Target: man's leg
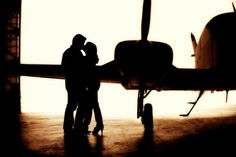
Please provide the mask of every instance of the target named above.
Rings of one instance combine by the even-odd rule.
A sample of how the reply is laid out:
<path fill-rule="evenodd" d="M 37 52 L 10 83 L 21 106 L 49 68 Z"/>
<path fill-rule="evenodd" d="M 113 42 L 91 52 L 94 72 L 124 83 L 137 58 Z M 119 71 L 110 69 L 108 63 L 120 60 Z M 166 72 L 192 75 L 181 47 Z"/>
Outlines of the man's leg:
<path fill-rule="evenodd" d="M 87 100 L 86 95 L 86 91 L 85 89 L 81 89 L 77 94 L 78 94 L 78 104 L 79 104 L 76 111 L 75 122 L 75 127 L 76 131 L 81 132 L 83 132 L 85 128 L 84 119 L 85 121 L 86 111 Z"/>
<path fill-rule="evenodd" d="M 63 125 L 64 133 L 70 133 L 72 131 L 74 123 L 74 118 L 73 114 L 77 106 L 75 96 L 74 97 L 73 93 L 68 93 L 68 103 L 65 110 L 64 117 L 64 123 Z"/>

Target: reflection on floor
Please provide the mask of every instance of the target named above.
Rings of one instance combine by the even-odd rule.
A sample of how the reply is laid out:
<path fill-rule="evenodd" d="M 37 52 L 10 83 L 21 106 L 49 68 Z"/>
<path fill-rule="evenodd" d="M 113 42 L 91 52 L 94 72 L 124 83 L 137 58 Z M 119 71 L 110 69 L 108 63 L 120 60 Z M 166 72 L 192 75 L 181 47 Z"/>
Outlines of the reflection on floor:
<path fill-rule="evenodd" d="M 87 157 L 91 156 L 106 157 L 130 157 L 143 156 L 147 157 L 154 156 L 203 156 L 216 154 L 219 155 L 230 156 L 228 155 L 235 152 L 234 142 L 236 141 L 236 116 L 212 118 L 178 118 L 174 119 L 168 118 L 158 118 L 154 119 L 154 126 L 153 133 L 149 132 L 145 133 L 142 125 L 138 119 L 117 120 L 105 119 L 104 122 L 105 126 L 103 136 L 99 136 L 89 135 L 85 137 L 73 136 L 64 137 L 62 127 L 63 116 L 48 115 L 40 114 L 28 114 L 24 113 L 17 117 L 19 123 L 17 123 L 9 129 L 2 135 L 6 141 L 1 140 L 3 152 L 8 156 L 31 157 L 61 157 L 68 156 L 77 157 L 81 156 Z M 94 123 L 90 125 L 93 130 Z"/>

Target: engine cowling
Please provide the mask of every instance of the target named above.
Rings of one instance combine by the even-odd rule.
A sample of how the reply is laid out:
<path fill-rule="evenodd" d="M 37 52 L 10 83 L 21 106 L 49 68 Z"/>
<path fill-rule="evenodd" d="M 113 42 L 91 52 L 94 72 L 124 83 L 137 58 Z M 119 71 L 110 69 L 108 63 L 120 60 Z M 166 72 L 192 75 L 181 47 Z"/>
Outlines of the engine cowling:
<path fill-rule="evenodd" d="M 115 61 L 118 66 L 120 71 L 123 77 L 124 76 L 130 79 L 134 78 L 136 79 L 145 81 L 146 80 L 153 79 L 157 80 L 162 78 L 165 73 L 172 67 L 173 55 L 172 48 L 167 44 L 160 42 L 149 41 L 145 41 L 139 40 L 141 41 L 125 41 L 121 42 L 116 46 L 115 53 Z"/>

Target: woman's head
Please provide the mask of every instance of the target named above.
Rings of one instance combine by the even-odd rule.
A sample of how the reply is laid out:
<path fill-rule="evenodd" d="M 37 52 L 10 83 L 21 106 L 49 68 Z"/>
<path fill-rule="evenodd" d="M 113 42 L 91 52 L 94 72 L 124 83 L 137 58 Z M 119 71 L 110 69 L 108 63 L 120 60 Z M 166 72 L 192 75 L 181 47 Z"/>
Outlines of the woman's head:
<path fill-rule="evenodd" d="M 94 64 L 98 63 L 98 59 L 99 61 L 97 53 L 97 48 L 95 44 L 91 42 L 87 42 L 84 47 L 83 50 L 85 51 L 86 55 L 90 61 L 96 63 Z"/>

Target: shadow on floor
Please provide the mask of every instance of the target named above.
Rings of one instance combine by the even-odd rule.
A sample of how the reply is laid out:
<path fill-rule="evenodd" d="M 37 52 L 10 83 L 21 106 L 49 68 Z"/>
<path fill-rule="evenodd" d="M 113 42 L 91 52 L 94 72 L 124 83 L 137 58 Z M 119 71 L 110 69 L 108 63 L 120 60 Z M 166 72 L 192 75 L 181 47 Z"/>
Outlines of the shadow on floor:
<path fill-rule="evenodd" d="M 61 157 L 65 156 L 72 157 L 76 157 L 80 156 L 85 157 L 100 157 L 121 156 L 130 157 L 143 156 L 147 157 L 157 156 L 161 157 L 172 156 L 204 156 L 208 155 L 215 156 L 230 156 L 235 153 L 235 148 L 234 143 L 236 140 L 236 117 L 205 118 L 183 119 L 154 119 L 154 132 L 145 132 L 141 124 L 133 120 L 109 120 L 105 121 L 106 126 L 105 135 L 103 136 L 96 136 L 90 135 L 85 137 L 75 136 L 64 136 L 60 130 L 61 126 L 62 118 L 53 119 L 44 115 L 39 117 L 30 115 L 23 118 L 16 117 L 6 123 L 7 128 L 2 128 L 2 153 L 8 156 L 13 156 L 15 155 L 25 157 Z M 13 124 L 15 125 L 9 125 L 9 123 Z"/>

